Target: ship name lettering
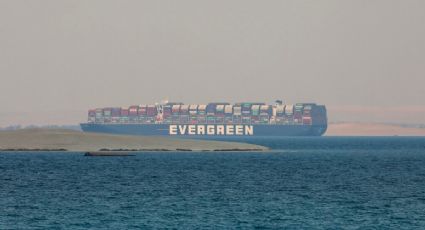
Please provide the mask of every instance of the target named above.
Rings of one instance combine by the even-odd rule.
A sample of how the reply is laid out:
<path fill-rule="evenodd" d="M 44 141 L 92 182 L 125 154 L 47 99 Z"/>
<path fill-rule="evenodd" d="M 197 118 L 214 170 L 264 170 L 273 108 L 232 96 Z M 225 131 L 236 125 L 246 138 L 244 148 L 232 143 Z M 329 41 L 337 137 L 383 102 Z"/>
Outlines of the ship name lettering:
<path fill-rule="evenodd" d="M 217 135 L 225 135 L 225 130 L 223 125 L 218 125 L 217 128 Z"/>
<path fill-rule="evenodd" d="M 251 125 L 247 125 L 249 126 L 245 126 L 245 135 L 253 135 L 254 131 L 253 130 L 253 126 Z"/>
<path fill-rule="evenodd" d="M 203 125 L 198 125 L 197 128 L 197 135 L 205 135 L 205 126 Z"/>
<path fill-rule="evenodd" d="M 232 125 L 227 125 L 226 128 L 226 135 L 234 135 L 234 126 Z"/>
<path fill-rule="evenodd" d="M 196 126 L 194 125 L 189 125 L 188 134 L 191 135 L 195 135 L 196 133 L 195 134 L 196 128 Z"/>
<path fill-rule="evenodd" d="M 207 125 L 207 135 L 215 135 L 215 127 L 212 125 Z"/>
<path fill-rule="evenodd" d="M 254 135 L 254 127 L 251 125 L 169 125 L 169 135 L 230 135 L 228 136 L 235 135 Z"/>
<path fill-rule="evenodd" d="M 241 125 L 236 125 L 236 135 L 243 135 L 243 126 Z"/>
<path fill-rule="evenodd" d="M 172 135 L 177 135 L 177 125 L 170 125 L 169 130 L 169 134 Z"/>
<path fill-rule="evenodd" d="M 185 125 L 179 125 L 179 130 L 180 134 L 185 134 L 186 132 L 187 126 Z"/>

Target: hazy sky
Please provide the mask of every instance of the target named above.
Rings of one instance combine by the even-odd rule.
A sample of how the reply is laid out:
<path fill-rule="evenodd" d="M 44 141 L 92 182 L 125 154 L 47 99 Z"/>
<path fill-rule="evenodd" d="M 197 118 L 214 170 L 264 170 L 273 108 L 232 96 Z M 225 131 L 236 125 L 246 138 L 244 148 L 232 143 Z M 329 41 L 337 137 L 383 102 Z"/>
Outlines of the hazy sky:
<path fill-rule="evenodd" d="M 375 121 L 417 123 L 425 123 L 425 0 L 404 0 L 302 1 L 262 1 L 232 0 L 192 1 L 120 1 L 92 0 L 52 1 L 0 0 L 0 125 L 15 124 L 63 124 L 84 121 L 87 108 L 150 103 L 166 98 L 189 103 L 203 103 L 213 101 L 272 101 L 279 98 L 289 103 L 311 101 L 328 105 L 330 121 Z"/>

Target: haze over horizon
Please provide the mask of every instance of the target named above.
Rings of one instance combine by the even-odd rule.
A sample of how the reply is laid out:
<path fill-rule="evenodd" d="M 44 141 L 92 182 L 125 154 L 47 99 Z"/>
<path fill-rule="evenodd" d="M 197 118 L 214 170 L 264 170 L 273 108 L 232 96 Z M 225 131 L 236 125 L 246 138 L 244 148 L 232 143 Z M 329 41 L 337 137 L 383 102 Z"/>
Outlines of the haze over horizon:
<path fill-rule="evenodd" d="M 374 1 L 220 1 L 86 1 L 46 1 L 5 0 L 0 2 L 0 126 L 19 124 L 74 124 L 85 121 L 87 108 L 153 103 L 166 98 L 187 103 L 206 103 L 212 101 L 257 101 L 272 102 L 276 99 L 283 99 L 286 103 L 315 102 L 328 105 L 329 121 L 350 121 L 425 124 L 425 31 L 422 26 L 425 21 L 425 1 L 378 0 Z"/>

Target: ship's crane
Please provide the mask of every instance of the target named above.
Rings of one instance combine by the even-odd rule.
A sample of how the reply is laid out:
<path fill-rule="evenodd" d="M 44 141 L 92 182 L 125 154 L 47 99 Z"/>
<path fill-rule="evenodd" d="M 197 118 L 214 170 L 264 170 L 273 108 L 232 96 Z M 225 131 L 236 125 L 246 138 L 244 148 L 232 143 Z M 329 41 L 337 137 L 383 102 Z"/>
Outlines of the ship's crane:
<path fill-rule="evenodd" d="M 163 106 L 168 103 L 168 99 L 165 99 L 163 100 L 159 103 L 155 103 L 155 105 L 157 109 L 157 114 L 158 112 L 156 119 L 156 123 L 162 123 L 163 121 Z"/>

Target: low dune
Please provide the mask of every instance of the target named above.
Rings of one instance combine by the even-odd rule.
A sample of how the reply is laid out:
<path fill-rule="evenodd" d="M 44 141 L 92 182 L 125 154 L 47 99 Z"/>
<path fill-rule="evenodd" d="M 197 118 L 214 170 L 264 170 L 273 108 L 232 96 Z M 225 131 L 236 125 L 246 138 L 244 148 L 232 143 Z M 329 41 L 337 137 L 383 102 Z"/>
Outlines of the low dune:
<path fill-rule="evenodd" d="M 383 124 L 373 123 L 337 123 L 333 124 L 329 124 L 328 129 L 325 136 L 425 136 L 425 128 L 415 128 L 405 127 L 398 125 Z"/>
<path fill-rule="evenodd" d="M 76 151 L 80 152 L 93 151 L 106 151 L 110 150 L 127 151 L 132 151 L 136 150 L 145 151 L 239 151 L 262 151 L 267 149 L 266 147 L 243 143 L 215 141 L 197 140 L 182 139 L 163 137 L 141 136 L 131 136 L 88 133 L 70 130 L 56 129 L 25 129 L 13 131 L 0 131 L 0 150 L 26 150 L 55 151 Z"/>

